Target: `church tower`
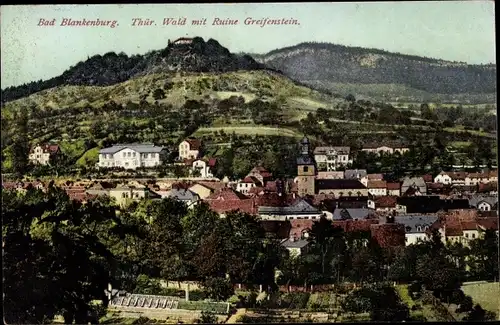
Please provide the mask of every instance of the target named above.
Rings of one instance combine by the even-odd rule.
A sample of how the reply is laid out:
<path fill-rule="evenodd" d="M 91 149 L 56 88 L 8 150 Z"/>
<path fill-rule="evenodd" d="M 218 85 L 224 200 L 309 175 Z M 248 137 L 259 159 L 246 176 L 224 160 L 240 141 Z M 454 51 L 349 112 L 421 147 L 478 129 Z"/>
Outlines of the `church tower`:
<path fill-rule="evenodd" d="M 297 167 L 298 183 L 297 181 L 298 189 L 298 193 L 300 196 L 311 195 L 315 195 L 315 183 L 316 169 L 314 160 L 311 156 L 310 151 L 310 144 L 308 139 L 305 136 L 300 143 L 300 154 L 297 159 Z"/>

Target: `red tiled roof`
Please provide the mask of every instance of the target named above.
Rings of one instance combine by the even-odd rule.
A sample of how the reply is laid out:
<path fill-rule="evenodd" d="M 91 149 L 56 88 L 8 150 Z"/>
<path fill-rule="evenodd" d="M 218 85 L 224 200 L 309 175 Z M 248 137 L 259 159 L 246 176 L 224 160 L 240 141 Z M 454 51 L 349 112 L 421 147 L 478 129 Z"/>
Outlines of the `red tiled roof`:
<path fill-rule="evenodd" d="M 459 180 L 465 180 L 467 173 L 465 172 L 452 172 L 447 174 L 452 178 L 450 179 Z"/>
<path fill-rule="evenodd" d="M 247 176 L 240 182 L 243 183 L 249 183 L 257 185 L 255 186 L 260 186 L 261 184 L 261 183 L 256 177 L 252 176 Z"/>
<path fill-rule="evenodd" d="M 206 198 L 204 199 L 207 201 L 233 201 L 244 200 L 249 199 L 249 197 L 243 194 L 232 189 L 232 188 L 225 187 L 217 190 L 217 191 Z"/>
<path fill-rule="evenodd" d="M 492 217 L 478 218 L 477 222 L 479 226 L 480 226 L 485 229 L 488 229 L 499 230 L 498 226 L 498 217 L 494 216 L 496 217 Z"/>
<path fill-rule="evenodd" d="M 443 183 L 438 183 L 431 182 L 427 183 L 428 190 L 429 189 L 437 189 L 445 187 Z"/>
<path fill-rule="evenodd" d="M 248 192 L 248 194 L 255 195 L 259 195 L 263 193 L 266 189 L 264 187 L 256 186 L 251 188 L 250 188 Z"/>
<path fill-rule="evenodd" d="M 259 174 L 264 178 L 268 178 L 272 177 L 272 172 L 271 174 L 268 170 L 261 166 L 256 166 L 258 167 L 254 167 L 250 172 L 249 175 L 253 173 L 255 173 Z"/>
<path fill-rule="evenodd" d="M 405 229 L 403 224 L 391 223 L 387 223 L 383 224 L 375 224 L 371 225 L 371 232 L 372 236 L 379 244 L 383 248 L 399 246 L 405 246 Z"/>
<path fill-rule="evenodd" d="M 299 238 L 301 237 L 303 232 L 305 231 L 309 232 L 312 227 L 315 220 L 306 220 L 308 219 L 300 220 L 295 220 L 295 219 L 290 221 L 291 227 L 291 229 L 289 235 L 294 237 Z"/>
<path fill-rule="evenodd" d="M 189 143 L 190 149 L 191 150 L 199 150 L 201 147 L 201 141 L 198 139 L 186 139 L 185 141 Z"/>
<path fill-rule="evenodd" d="M 446 227 L 445 231 L 445 235 L 448 237 L 449 236 L 462 236 L 463 234 L 463 232 L 461 228 L 457 227 Z"/>
<path fill-rule="evenodd" d="M 208 166 L 213 167 L 216 165 L 217 161 L 217 159 L 215 158 L 210 158 L 208 161 Z"/>
<path fill-rule="evenodd" d="M 172 189 L 187 189 L 193 185 L 194 184 L 192 184 L 188 182 L 176 182 L 178 183 L 173 183 L 171 186 Z"/>
<path fill-rule="evenodd" d="M 382 208 L 396 208 L 397 198 L 396 196 L 382 196 L 380 197 L 375 198 L 375 207 Z"/>
<path fill-rule="evenodd" d="M 298 198 L 294 198 L 293 195 L 287 194 L 289 195 L 281 195 L 281 197 L 278 193 L 272 192 L 265 192 L 264 194 L 257 196 L 254 199 L 256 207 L 257 206 L 280 207 L 287 206 L 298 200 Z"/>
<path fill-rule="evenodd" d="M 215 191 L 221 189 L 221 188 L 225 188 L 227 187 L 225 183 L 216 181 L 197 181 L 196 183 L 213 190 Z"/>
<path fill-rule="evenodd" d="M 468 178 L 480 178 L 478 179 L 483 178 L 489 178 L 489 174 L 487 173 L 469 173 L 468 176 Z"/>
<path fill-rule="evenodd" d="M 387 188 L 387 184 L 386 181 L 378 180 L 369 180 L 367 184 L 368 185 L 367 188 Z"/>
<path fill-rule="evenodd" d="M 493 170 L 489 171 L 489 173 L 488 173 L 490 178 L 493 177 L 498 177 L 498 169 Z"/>
<path fill-rule="evenodd" d="M 428 174 L 423 175 L 422 177 L 426 183 L 430 183 L 433 182 L 433 178 L 432 175 Z"/>
<path fill-rule="evenodd" d="M 346 232 L 366 231 L 370 231 L 371 227 L 371 225 L 377 224 L 379 223 L 378 219 L 364 219 L 362 220 L 334 220 L 332 223 L 334 227 L 340 227 Z"/>
<path fill-rule="evenodd" d="M 253 199 L 249 199 L 245 199 L 241 200 L 237 199 L 229 200 L 208 200 L 207 202 L 212 210 L 220 214 L 238 210 L 246 213 L 253 214 L 257 214 Z"/>
<path fill-rule="evenodd" d="M 498 191 L 498 183 L 496 182 L 491 182 L 489 183 L 479 183 L 477 191 L 480 193 L 495 191 Z"/>
<path fill-rule="evenodd" d="M 60 149 L 59 145 L 55 144 L 42 144 L 44 145 L 40 145 L 44 153 L 48 153 L 53 154 L 59 151 Z M 30 152 L 31 152 L 39 145 L 34 145 L 36 146 L 31 147 Z"/>
<path fill-rule="evenodd" d="M 383 174 L 367 174 L 368 181 L 369 180 L 383 180 Z"/>
<path fill-rule="evenodd" d="M 192 166 L 194 161 L 198 160 L 197 159 L 193 159 L 191 158 L 189 159 L 184 159 L 183 162 L 186 166 Z"/>
<path fill-rule="evenodd" d="M 387 182 L 387 190 L 400 190 L 401 186 L 402 185 L 398 182 Z"/>

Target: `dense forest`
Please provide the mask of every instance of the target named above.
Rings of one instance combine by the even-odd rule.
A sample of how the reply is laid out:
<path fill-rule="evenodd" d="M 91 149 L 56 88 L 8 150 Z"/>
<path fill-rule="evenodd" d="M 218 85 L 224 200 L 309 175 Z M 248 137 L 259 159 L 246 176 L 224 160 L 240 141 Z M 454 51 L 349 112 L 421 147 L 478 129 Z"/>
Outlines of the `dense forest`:
<path fill-rule="evenodd" d="M 301 82 L 322 81 L 328 83 L 381 84 L 398 84 L 433 93 L 447 94 L 468 93 L 496 93 L 496 65 L 492 64 L 484 65 L 470 65 L 460 62 L 453 62 L 410 55 L 406 55 L 379 50 L 356 47 L 350 47 L 327 43 L 316 43 L 308 42 L 289 47 L 274 50 L 264 55 L 252 55 L 256 60 L 270 67 L 281 71 L 288 76 Z"/>

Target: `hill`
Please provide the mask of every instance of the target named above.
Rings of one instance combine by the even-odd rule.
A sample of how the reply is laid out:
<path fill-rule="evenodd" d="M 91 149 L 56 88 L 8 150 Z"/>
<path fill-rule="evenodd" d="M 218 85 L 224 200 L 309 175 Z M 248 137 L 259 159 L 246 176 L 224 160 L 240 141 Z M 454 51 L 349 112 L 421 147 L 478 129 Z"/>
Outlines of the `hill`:
<path fill-rule="evenodd" d="M 459 100 L 463 103 L 470 102 L 496 102 L 496 65 L 471 65 L 461 62 L 455 62 L 389 52 L 381 50 L 345 46 L 327 43 L 309 43 L 273 50 L 266 54 L 250 54 L 253 58 L 269 67 L 280 71 L 294 79 L 308 85 L 345 96 L 349 92 L 356 91 L 355 95 L 360 95 L 370 98 L 403 101 L 432 101 L 451 102 Z M 388 87 L 397 90 L 387 95 Z"/>
<path fill-rule="evenodd" d="M 40 91 L 64 85 L 87 86 L 106 86 L 120 83 L 135 77 L 151 74 L 172 71 L 199 72 L 225 72 L 241 70 L 255 70 L 264 69 L 263 65 L 258 63 L 250 56 L 233 54 L 227 49 L 219 44 L 216 40 L 210 39 L 205 42 L 201 37 L 195 37 L 188 43 L 181 44 L 169 43 L 167 47 L 161 50 L 155 50 L 143 55 L 128 56 L 122 52 L 118 54 L 111 52 L 104 55 L 96 55 L 89 58 L 85 62 L 80 62 L 67 70 L 60 76 L 43 81 L 42 80 L 19 86 L 6 88 L 1 94 L 2 102 L 6 102 L 27 96 Z"/>

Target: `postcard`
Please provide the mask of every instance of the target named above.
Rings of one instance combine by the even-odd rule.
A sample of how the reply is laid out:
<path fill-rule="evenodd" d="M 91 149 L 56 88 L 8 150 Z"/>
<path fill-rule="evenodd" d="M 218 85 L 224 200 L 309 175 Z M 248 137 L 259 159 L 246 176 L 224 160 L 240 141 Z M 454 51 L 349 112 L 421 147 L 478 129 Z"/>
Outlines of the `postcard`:
<path fill-rule="evenodd" d="M 400 2 L 357 2 L 34 5 L 1 6 L 1 67 L 2 240 L 4 267 L 4 321 L 8 324 L 92 324 L 336 322 L 483 321 L 500 319 L 497 102 L 494 3 L 490 1 Z"/>

